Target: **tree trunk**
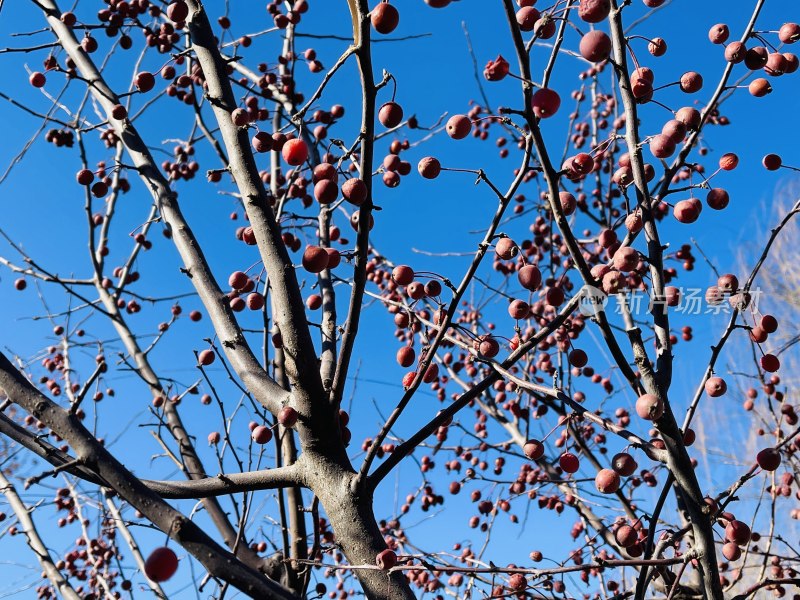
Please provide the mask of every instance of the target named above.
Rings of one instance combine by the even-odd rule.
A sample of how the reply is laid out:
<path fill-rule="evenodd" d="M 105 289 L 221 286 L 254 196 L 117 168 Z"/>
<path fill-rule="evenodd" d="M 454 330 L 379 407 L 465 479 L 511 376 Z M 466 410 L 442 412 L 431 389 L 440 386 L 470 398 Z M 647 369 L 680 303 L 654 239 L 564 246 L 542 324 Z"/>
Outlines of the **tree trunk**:
<path fill-rule="evenodd" d="M 309 482 L 325 510 L 339 546 L 351 565 L 375 565 L 376 556 L 387 547 L 376 521 L 372 507 L 373 499 L 371 494 L 356 484 L 354 471 L 330 464 L 322 459 L 313 461 L 317 482 Z M 375 569 L 356 569 L 355 573 L 368 600 L 414 600 L 415 596 L 411 590 L 406 578 L 402 572 L 389 573 Z"/>

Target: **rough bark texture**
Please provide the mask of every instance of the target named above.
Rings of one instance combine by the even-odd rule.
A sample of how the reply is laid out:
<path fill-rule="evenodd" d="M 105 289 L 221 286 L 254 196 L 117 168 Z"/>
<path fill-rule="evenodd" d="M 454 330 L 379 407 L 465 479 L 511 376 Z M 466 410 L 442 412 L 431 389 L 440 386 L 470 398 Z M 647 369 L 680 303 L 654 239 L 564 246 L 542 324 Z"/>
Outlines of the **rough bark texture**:
<path fill-rule="evenodd" d="M 363 484 L 359 485 L 353 470 L 331 462 L 320 456 L 314 456 L 309 463 L 313 466 L 309 473 L 314 473 L 314 481 L 307 482 L 324 506 L 339 545 L 350 563 L 356 565 L 375 565 L 376 556 L 387 547 L 374 517 L 372 496 Z M 379 570 L 360 569 L 355 572 L 367 597 L 372 600 L 411 600 L 415 597 L 402 572 L 387 573 Z"/>

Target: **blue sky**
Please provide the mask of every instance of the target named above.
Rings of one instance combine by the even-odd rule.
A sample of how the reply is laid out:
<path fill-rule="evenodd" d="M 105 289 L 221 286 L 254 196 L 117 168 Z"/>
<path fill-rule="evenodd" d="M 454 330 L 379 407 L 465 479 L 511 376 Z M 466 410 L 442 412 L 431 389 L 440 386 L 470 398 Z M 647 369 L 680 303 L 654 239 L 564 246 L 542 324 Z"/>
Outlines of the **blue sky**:
<path fill-rule="evenodd" d="M 756 100 L 740 89 L 721 109 L 732 125 L 710 127 L 703 141 L 709 152 L 705 165 L 711 172 L 719 156 L 732 150 L 740 156 L 739 169 L 716 176 L 713 183 L 730 191 L 731 205 L 721 213 L 706 209 L 693 227 L 666 220 L 661 237 L 677 247 L 693 238 L 722 273 L 735 267 L 739 249 L 764 238 L 771 224 L 768 217 L 774 199 L 793 178 L 788 172 L 768 173 L 759 164 L 766 152 L 782 154 L 786 163 L 800 164 L 794 139 L 800 125 L 795 99 L 799 90 L 795 74 L 772 80 L 774 93 Z M 373 45 L 376 75 L 386 68 L 397 80 L 396 100 L 423 125 L 434 124 L 444 115 L 468 111 L 468 101 L 480 98 L 462 24 L 468 29 L 479 66 L 502 53 L 515 66 L 501 3 L 462 0 L 443 10 L 432 10 L 420 0 L 400 0 L 401 23 L 394 35 L 423 37 Z M 459 281 L 469 257 L 431 257 L 414 251 L 472 253 L 496 207 L 495 197 L 466 173 L 445 173 L 433 182 L 411 174 L 394 190 L 378 184 L 375 201 L 381 207 L 373 234 L 378 249 L 396 263 L 409 263 Z M 51 272 L 85 277 L 90 273 L 82 192 L 73 182 L 79 166 L 77 154 L 45 143 L 41 133 L 0 187 L 3 231 Z M 698 3 L 674 0 L 671 6 L 638 26 L 637 35 L 665 37 L 670 49 L 664 58 L 650 57 L 642 40 L 633 43 L 639 60 L 656 72 L 656 85 L 674 81 L 686 70 L 701 72 L 706 86 L 690 97 L 673 87 L 658 93 L 657 99 L 674 108 L 707 100 L 724 67 L 721 48 L 707 42 L 708 27 L 724 20 L 736 38 L 748 19 L 752 2 L 712 0 Z M 402 393 L 391 317 L 374 304 L 365 311 L 353 372 L 358 374 L 345 398 L 353 416 L 353 457 L 365 437 L 373 436 Z M 95 426 L 100 434 L 113 441 L 124 432 L 126 441 L 115 442 L 133 470 L 149 477 L 177 477 L 164 459 L 149 460 L 160 451 L 142 424 L 148 422 L 148 390 L 131 374 L 117 372 L 108 379 L 117 396 L 104 400 Z M 236 203 L 202 181 L 178 184 L 183 208 L 221 282 L 231 271 L 256 262 L 256 254 L 233 239 L 237 223 L 227 220 Z M 15 276 L 0 270 L 0 342 L 4 350 L 29 360 L 54 341 L 51 322 L 29 318 L 46 313 L 32 285 L 22 294 L 12 290 Z M 469 138 L 458 143 L 439 133 L 405 156 L 415 165 L 421 156 L 436 155 L 448 167 L 483 169 L 502 190 L 510 182 L 518 153 L 499 159 L 494 129 L 485 143 Z M 153 354 L 160 373 L 185 385 L 197 379 L 192 350 L 202 349 L 212 332 L 207 318 L 197 325 L 182 318 Z M 673 400 L 679 408 L 694 390 L 710 345 L 725 325 L 723 318 L 697 317 L 674 323 L 694 327 L 694 342 L 678 344 Z M 154 250 L 142 254 L 136 266 L 144 276 L 136 291 L 161 296 L 188 291 L 186 281 L 178 272 L 178 257 L 155 227 Z M 574 520 L 568 510 L 559 518 L 533 510 L 531 528 L 499 524 L 489 552 L 495 563 L 520 562 L 535 545 L 531 533 L 541 532 L 540 518 L 567 532 Z M 464 493 L 437 514 L 413 512 L 403 523 L 416 544 L 429 549 L 456 527 L 467 537 L 468 501 Z M 47 50 L 30 53 L 0 55 L 0 91 L 40 112 L 48 109 L 49 101 L 27 84 L 26 66 L 38 70 Z M 136 124 L 152 146 L 171 149 L 175 138 L 185 138 L 192 116 L 174 102 L 162 97 Z M 359 111 L 355 62 L 338 72 L 319 105 L 325 108 L 337 103 L 347 106 L 347 115 L 329 136 L 350 140 L 357 130 Z M 570 56 L 561 56 L 551 85 L 563 93 L 561 113 L 543 125 L 550 152 L 560 157 L 567 132 L 568 95 L 585 64 Z M 120 204 L 109 266 L 124 260 L 133 242 L 124 236 L 143 221 L 150 202 L 138 181 Z M 4 138 L 0 153 L 0 174 L 38 130 L 39 121 L 0 98 Z M 48 34 L 14 39 L 9 33 L 40 29 L 42 21 L 31 3 L 6 3 L 0 23 L 0 47 L 49 42 Z M 312 9 L 303 19 L 298 32 L 349 35 L 350 25 L 345 1 L 311 1 Z M 406 460 L 396 480 L 387 479 L 378 498 L 377 513 L 385 517 L 418 482 L 415 463 Z M 215 459 L 202 440 L 218 424 L 218 413 L 189 397 L 184 414 L 213 473 Z M 400 436 L 409 434 L 441 406 L 424 388 L 395 430 Z M 786 21 L 800 19 L 800 7 L 792 0 L 768 1 L 759 20 L 759 30 L 774 30 Z M 509 78 L 500 83 L 483 83 L 492 107 L 520 105 L 519 82 Z M 270 27 L 261 5 L 252 9 L 237 7 L 231 15 L 236 34 Z M 314 46 L 325 67 L 333 64 L 348 42 L 300 37 L 296 50 Z M 157 323 L 168 319 L 169 302 L 128 318 L 134 330 L 150 335 Z M 644 134 L 658 133 L 669 112 L 653 103 L 641 109 Z M 714 278 L 700 258 L 693 273 L 680 272 L 677 286 L 706 287 Z M 279 38 L 274 33 L 258 38 L 251 49 L 255 61 L 273 62 Z M 127 86 L 133 58 L 114 57 L 110 79 L 116 86 Z M 66 310 L 69 301 L 58 289 L 47 288 L 43 294 L 52 312 Z M 96 317 L 86 326 L 89 338 L 112 339 L 112 331 Z M 210 371 L 233 404 L 238 400 L 219 367 Z M 91 137 L 90 161 L 110 160 L 112 156 Z M 540 47 L 533 52 L 533 74 L 540 74 L 549 51 Z M 727 484 L 734 469 L 716 471 L 709 492 Z M 311 92 L 321 77 L 301 70 L 301 87 Z M 529 222 L 521 220 L 508 224 L 508 234 L 522 238 Z M 74 84 L 63 98 L 73 105 L 85 90 Z M 204 148 L 198 151 L 202 170 L 217 166 Z M 164 57 L 148 56 L 142 65 L 155 70 Z M 583 343 L 592 360 L 602 354 L 587 338 Z M 579 34 L 568 30 L 565 46 L 576 49 Z M 57 94 L 62 82 L 53 75 L 45 89 Z M 640 1 L 635 0 L 629 11 L 636 17 L 645 13 Z M 26 569 L 13 569 L 15 581 L 30 580 Z M 212 18 L 220 14 L 222 3 L 206 3 Z M 378 160 L 386 153 L 391 136 L 377 145 Z M 191 297 L 180 302 L 186 311 L 201 305 Z M 334 220 L 352 240 L 349 225 L 338 215 Z M 441 494 L 450 480 L 438 466 Z M 106 354 L 113 357 L 121 345 L 110 341 Z M 17 260 L 8 245 L 2 245 L 0 254 Z M 425 132 L 408 132 L 411 143 L 423 138 Z M 239 421 L 242 439 L 246 442 L 246 416 Z M 248 315 L 244 326 L 257 327 L 256 315 Z M 522 192 L 535 197 L 535 184 L 526 184 Z M 381 102 L 391 99 L 391 85 L 381 92 Z M 586 386 L 586 390 L 601 399 L 598 386 Z M 89 6 L 81 2 L 77 14 L 88 14 Z M 611 73 L 608 69 L 602 80 L 608 90 Z M 62 535 L 65 548 L 75 532 Z M 502 302 L 490 309 L 504 315 Z M 640 488 L 643 503 L 651 491 Z M 100 120 L 90 109 L 88 116 L 94 123 Z M 101 37 L 101 50 L 108 49 L 108 41 Z M 94 349 L 81 360 L 92 360 Z M 733 79 L 745 71 L 739 65 Z"/>

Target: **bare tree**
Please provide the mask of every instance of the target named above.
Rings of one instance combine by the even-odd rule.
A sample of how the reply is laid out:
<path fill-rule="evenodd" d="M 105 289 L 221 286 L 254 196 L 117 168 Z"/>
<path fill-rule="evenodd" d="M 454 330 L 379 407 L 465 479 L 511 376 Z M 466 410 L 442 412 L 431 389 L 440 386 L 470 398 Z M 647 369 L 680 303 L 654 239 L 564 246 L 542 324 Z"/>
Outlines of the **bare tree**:
<path fill-rule="evenodd" d="M 729 123 L 721 108 L 734 100 L 755 105 L 799 65 L 783 47 L 800 39 L 800 25 L 758 22 L 766 0 L 753 0 L 741 24 L 712 26 L 703 50 L 719 65 L 715 73 L 686 72 L 675 82 L 658 83 L 644 62 L 670 56 L 665 39 L 635 34 L 652 16 L 681 9 L 663 1 L 565 0 L 534 8 L 535 0 L 496 0 L 484 8 L 503 13 L 513 57 L 491 59 L 482 72 L 467 34 L 481 101 L 431 124 L 421 123 L 394 97 L 401 82 L 373 58 L 377 42 L 410 43 L 396 31 L 401 12 L 387 1 L 312 2 L 312 9 L 331 16 L 350 15 L 352 36 L 300 31 L 309 1 L 267 3 L 269 22 L 251 8 L 188 1 L 114 0 L 65 12 L 54 0 L 31 0 L 37 21 L 2 24 L 21 45 L 0 50 L 13 77 L 34 57 L 44 63 L 27 74 L 35 96 L 0 90 L 7 111 L 35 117 L 40 128 L 2 177 L 5 181 L 27 166 L 26 153 L 41 138 L 55 146 L 53 178 L 79 169 L 62 193 L 65 215 L 81 194 L 89 256 L 66 277 L 50 266 L 57 256 L 33 256 L 24 238 L 1 231 L 7 245 L 0 262 L 54 328 L 39 353 L 0 353 L 2 463 L 0 485 L 14 518 L 5 532 L 24 536 L 43 574 L 39 597 L 119 598 L 128 593 L 166 598 L 176 569 L 195 591 L 221 598 L 235 591 L 257 598 L 436 597 L 751 598 L 770 590 L 779 598 L 796 584 L 800 549 L 783 532 L 789 520 L 778 507 L 798 496 L 797 421 L 791 387 L 776 374 L 798 333 L 753 300 L 759 274 L 800 205 L 783 208 L 737 277 L 705 261 L 718 284 L 702 290 L 699 306 L 729 315 L 711 350 L 686 349 L 686 360 L 706 366 L 691 399 L 674 391 L 678 336 L 690 341 L 692 328 L 676 324 L 690 308 L 690 290 L 675 286 L 679 264 L 691 271 L 703 248 L 676 244 L 703 209 L 724 210 L 730 193 L 716 184 L 740 165 L 735 152 L 708 156 L 709 129 Z M 416 267 L 371 229 L 381 220 L 381 204 L 413 169 L 406 159 L 437 137 L 461 138 L 496 139 L 502 156 L 517 161 L 504 177 L 490 175 L 478 153 L 467 168 L 433 155 L 418 160 L 419 177 L 476 183 L 462 193 L 491 204 L 475 251 L 462 255 L 466 269 L 453 273 L 441 256 L 418 257 L 442 271 Z M 358 396 L 359 356 L 381 340 L 361 324 L 367 308 L 392 315 L 404 375 L 378 428 L 354 445 L 345 399 Z M 721 488 L 697 477 L 693 425 L 710 401 L 725 394 L 745 396 L 744 411 L 769 443 L 731 454 L 741 469 Z M 489 544 L 505 512 L 514 524 L 530 509 L 573 512 L 571 539 L 539 538 L 528 558 L 500 567 Z M 476 513 L 464 518 L 475 539 L 442 536 L 434 549 L 403 527 L 406 516 L 445 504 L 447 495 L 469 494 Z M 177 355 L 163 349 L 186 320 L 209 319 L 211 329 L 195 355 L 196 379 L 173 376 Z M 191 203 L 211 189 L 235 202 L 237 247 L 223 246 L 219 223 L 195 218 Z M 416 462 L 415 476 L 398 478 L 396 494 L 407 494 L 397 513 L 374 500 L 403 462 Z M 152 449 L 130 451 L 141 439 L 124 429 L 126 448 L 104 437 L 115 418 L 151 432 Z M 341 53 L 327 70 L 314 49 L 299 51 L 303 35 L 342 43 Z M 721 376 L 720 357 L 734 342 L 752 354 L 741 371 Z M 359 101 L 323 108 L 334 82 L 349 78 Z M 57 527 L 76 528 L 78 541 L 63 556 L 46 541 Z M 581 65 L 577 88 L 570 92 L 554 82 L 566 60 Z M 156 450 L 163 479 L 144 477 L 138 460 Z M 545 124 L 552 116 L 570 128 L 565 142 Z M 432 225 L 457 248 L 460 238 L 443 221 Z M 197 414 L 216 413 L 217 428 L 204 432 Z M 139 311 L 170 315 L 160 323 L 137 320 Z M 764 168 L 796 170 L 771 153 Z M 418 401 L 427 389 L 442 405 L 434 410 Z M 493 85 L 506 90 L 499 109 L 490 105 Z M 132 373 L 137 380 L 115 391 L 113 380 Z M 680 107 L 681 94 L 698 94 L 702 102 Z M 779 323 L 786 343 L 770 351 Z M 430 7 L 448 9 L 451 0 L 424 0 Z M 153 547 L 149 528 L 170 540 Z M 354 238 L 335 225 L 336 218 L 348 220 Z M 389 368 L 372 361 L 367 367 L 379 375 Z M 590 336 L 600 340 L 590 364 Z M 39 510 L 60 514 L 52 525 Z M 168 293 L 152 281 L 169 278 Z M 234 255 L 238 269 L 221 272 Z M 737 380 L 759 382 L 734 391 Z"/>

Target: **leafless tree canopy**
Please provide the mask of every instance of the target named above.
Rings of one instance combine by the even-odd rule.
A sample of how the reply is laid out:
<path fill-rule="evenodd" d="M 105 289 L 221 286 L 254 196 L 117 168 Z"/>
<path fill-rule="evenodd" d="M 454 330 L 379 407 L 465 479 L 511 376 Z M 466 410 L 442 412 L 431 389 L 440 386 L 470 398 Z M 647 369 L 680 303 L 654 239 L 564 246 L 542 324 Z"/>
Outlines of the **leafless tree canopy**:
<path fill-rule="evenodd" d="M 426 99 L 378 58 L 378 43 L 401 49 L 429 32 L 397 26 L 409 15 L 447 14 L 469 0 L 300 0 L 268 3 L 135 0 L 90 0 L 60 7 L 55 0 L 0 1 L 0 27 L 10 46 L 0 49 L 2 120 L 31 130 L 24 148 L 3 148 L 3 188 L 25 181 L 57 191 L 58 208 L 45 216 L 34 198 L 0 222 L 3 325 L 31 332 L 0 338 L 0 556 L 34 568 L 28 580 L 40 598 L 206 597 L 303 598 L 591 598 L 740 599 L 797 594 L 800 547 L 790 533 L 799 516 L 798 423 L 790 364 L 797 347 L 796 305 L 769 306 L 774 297 L 796 297 L 796 198 L 770 214 L 734 274 L 690 240 L 737 196 L 725 183 L 734 169 L 793 174 L 797 157 L 770 154 L 753 166 L 712 143 L 720 126 L 743 127 L 724 115 L 729 102 L 758 108 L 767 94 L 796 98 L 798 59 L 790 48 L 800 37 L 790 1 L 780 23 L 762 18 L 766 0 L 742 0 L 692 48 L 709 68 L 667 82 L 659 69 L 673 57 L 670 39 L 639 34 L 667 14 L 676 30 L 688 3 L 651 0 L 480 0 L 480 9 L 503 15 L 503 28 L 492 33 L 511 54 L 473 45 L 465 25 L 463 61 L 474 63 L 473 96 L 429 123 L 414 116 Z M 413 254 L 381 210 L 402 201 L 450 250 Z M 402 190 L 405 179 L 441 194 L 460 194 L 482 220 L 479 233 L 460 230 L 459 219 Z M 713 346 L 698 348 L 684 319 L 690 296 L 681 283 L 693 268 L 718 280 L 697 296 Z M 744 422 L 749 441 L 711 453 L 710 424 L 722 429 Z M 70 223 L 43 253 L 39 220 Z M 509 529 L 524 533 L 511 564 L 498 541 Z M 358 382 L 393 380 L 374 406 Z M 375 359 L 391 344 L 405 375 Z M 755 302 L 762 266 L 771 295 Z M 306 23 L 348 23 L 346 35 Z M 776 254 L 795 268 L 775 277 Z M 498 151 L 507 168 L 486 168 Z M 685 398 L 686 372 L 698 378 Z M 427 514 L 446 515 L 413 528 Z M 392 326 L 380 332 L 374 314 Z M 739 366 L 728 369 L 731 346 Z"/>

